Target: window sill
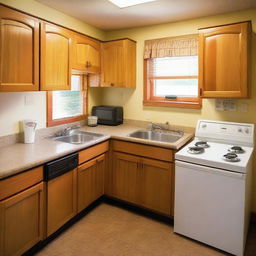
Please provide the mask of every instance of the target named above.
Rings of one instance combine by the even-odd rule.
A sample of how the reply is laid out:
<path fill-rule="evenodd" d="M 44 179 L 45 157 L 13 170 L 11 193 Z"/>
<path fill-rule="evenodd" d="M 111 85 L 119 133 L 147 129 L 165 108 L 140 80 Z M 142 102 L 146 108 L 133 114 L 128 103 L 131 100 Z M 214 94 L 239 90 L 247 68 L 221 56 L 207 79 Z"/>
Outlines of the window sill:
<path fill-rule="evenodd" d="M 195 102 L 186 102 L 168 101 L 161 101 L 145 100 L 143 101 L 143 105 L 146 106 L 166 107 L 182 108 L 195 109 L 201 109 L 202 107 L 202 103 L 200 98 L 199 101 Z"/>
<path fill-rule="evenodd" d="M 86 119 L 86 116 L 84 115 L 75 117 L 70 118 L 66 118 L 53 120 L 48 120 L 47 125 L 47 127 L 49 127 L 65 124 L 74 122 L 84 120 Z"/>

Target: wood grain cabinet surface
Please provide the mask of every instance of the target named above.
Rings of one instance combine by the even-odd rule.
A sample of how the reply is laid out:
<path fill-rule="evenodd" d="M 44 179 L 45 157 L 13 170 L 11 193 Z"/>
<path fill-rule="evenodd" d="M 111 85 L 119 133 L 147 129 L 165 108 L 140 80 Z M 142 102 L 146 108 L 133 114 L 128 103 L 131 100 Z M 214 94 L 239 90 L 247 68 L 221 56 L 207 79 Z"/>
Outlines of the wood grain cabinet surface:
<path fill-rule="evenodd" d="M 244 22 L 235 24 L 221 26 L 217 27 L 202 29 L 199 30 L 199 83 L 201 96 L 205 98 L 245 98 L 249 96 L 249 74 L 249 45 L 251 29 L 251 25 L 250 22 Z"/>
<path fill-rule="evenodd" d="M 72 48 L 72 54 L 73 52 L 72 61 L 72 69 L 73 69 L 81 71 L 85 71 L 89 73 L 99 73 L 100 71 L 100 42 L 78 34 L 75 34 L 74 37 Z"/>
<path fill-rule="evenodd" d="M 40 57 L 41 65 L 40 86 L 40 90 L 44 90 L 48 91 L 53 90 L 71 90 L 71 61 L 72 51 L 71 47 L 72 41 L 72 32 L 64 28 L 43 22 L 41 24 L 41 53 Z"/>
<path fill-rule="evenodd" d="M 68 172 L 51 180 L 47 184 L 47 237 L 53 233 L 57 230 L 69 220 L 76 215 L 77 211 L 77 169 Z"/>
<path fill-rule="evenodd" d="M 4 200 L 0 201 L 0 256 L 19 256 L 24 252 L 29 249 L 37 243 L 43 238 L 43 182 L 42 182 Z"/>
<path fill-rule="evenodd" d="M 79 212 L 84 209 L 93 202 L 99 198 L 104 194 L 104 183 L 105 161 L 105 154 L 103 154 L 83 164 L 81 164 L 78 168 L 78 183 L 77 187 L 78 193 L 78 212 Z"/>
<path fill-rule="evenodd" d="M 113 87 L 136 88 L 136 42 L 128 39 L 120 40 L 106 42 L 102 43 L 102 65 L 101 82 L 101 86 L 106 87 Z"/>
<path fill-rule="evenodd" d="M 136 148 L 137 144 L 133 143 L 123 142 L 118 147 L 119 141 L 114 141 L 114 150 L 112 154 L 112 168 L 109 172 L 108 176 L 109 182 L 108 180 L 109 188 L 107 194 L 111 196 L 146 208 L 168 216 L 173 216 L 173 206 L 174 184 L 174 167 L 169 158 L 166 161 L 153 159 L 146 157 L 142 157 Z M 154 151 L 156 147 L 148 146 L 142 145 L 149 148 L 147 149 L 144 148 L 144 152 Z M 131 149 L 132 145 L 134 149 L 133 153 L 127 153 L 127 148 Z M 169 150 L 170 159 L 173 157 L 173 151 Z M 122 147 L 124 143 L 128 143 L 126 147 Z M 156 159 L 156 156 L 151 155 Z M 139 149 L 141 145 L 138 144 Z"/>
<path fill-rule="evenodd" d="M 39 90 L 39 20 L 0 5 L 0 18 L 1 16 L 0 32 L 0 91 L 12 92 L 25 91 L 35 91 Z"/>

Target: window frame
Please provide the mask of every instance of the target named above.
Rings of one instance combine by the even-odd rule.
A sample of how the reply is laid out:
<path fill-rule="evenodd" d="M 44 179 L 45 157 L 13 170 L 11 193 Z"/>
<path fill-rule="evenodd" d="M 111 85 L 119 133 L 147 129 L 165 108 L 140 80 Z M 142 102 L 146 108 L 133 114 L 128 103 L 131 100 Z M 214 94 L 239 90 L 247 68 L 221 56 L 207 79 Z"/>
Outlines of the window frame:
<path fill-rule="evenodd" d="M 46 105 L 47 109 L 47 127 L 51 127 L 59 125 L 66 124 L 78 121 L 85 120 L 88 115 L 88 96 L 87 77 L 86 75 L 78 74 L 73 74 L 73 75 L 82 77 L 81 78 L 81 85 L 83 96 L 83 114 L 78 116 L 64 118 L 56 119 L 52 119 L 52 107 L 53 109 L 52 102 L 52 91 L 47 91 L 47 101 Z"/>
<path fill-rule="evenodd" d="M 154 88 L 154 84 L 152 83 L 152 79 L 178 79 L 191 78 L 195 78 L 199 79 L 199 75 L 197 76 L 174 76 L 156 77 L 152 77 L 148 75 L 148 61 L 153 61 L 150 59 L 144 59 L 144 90 L 143 105 L 148 106 L 170 107 L 183 108 L 200 109 L 202 106 L 202 100 L 200 96 L 200 92 L 199 83 L 198 86 L 198 96 L 197 98 L 187 97 L 178 97 L 175 99 L 166 99 L 165 97 L 155 96 L 153 94 Z"/>

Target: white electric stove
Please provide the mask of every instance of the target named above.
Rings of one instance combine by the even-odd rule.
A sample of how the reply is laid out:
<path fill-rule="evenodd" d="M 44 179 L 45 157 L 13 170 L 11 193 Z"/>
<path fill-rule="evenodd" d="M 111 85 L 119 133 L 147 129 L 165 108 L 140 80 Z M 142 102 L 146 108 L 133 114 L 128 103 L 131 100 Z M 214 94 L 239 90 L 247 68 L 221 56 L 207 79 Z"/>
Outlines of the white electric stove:
<path fill-rule="evenodd" d="M 175 198 L 174 221 L 174 232 L 184 235 L 212 246 L 238 256 L 243 255 L 249 222 L 250 210 L 250 198 L 252 163 L 252 158 L 254 143 L 254 124 L 249 124 L 199 120 L 197 125 L 195 139 L 175 154 Z"/>

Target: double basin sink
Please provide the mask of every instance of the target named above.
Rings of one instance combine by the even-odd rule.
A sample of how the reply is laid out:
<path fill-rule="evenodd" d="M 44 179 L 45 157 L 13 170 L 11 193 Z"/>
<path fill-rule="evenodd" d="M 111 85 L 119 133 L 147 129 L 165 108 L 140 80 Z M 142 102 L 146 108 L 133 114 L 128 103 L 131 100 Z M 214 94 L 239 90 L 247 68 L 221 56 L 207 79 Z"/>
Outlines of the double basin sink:
<path fill-rule="evenodd" d="M 128 137 L 136 138 L 139 139 L 155 141 L 162 142 L 173 143 L 180 139 L 183 135 L 183 133 L 179 132 L 173 132 L 175 133 L 159 131 L 151 130 L 138 130 L 134 132 L 129 134 Z M 73 144 L 81 144 L 96 140 L 103 136 L 102 134 L 87 132 L 82 131 L 78 130 L 71 130 L 68 135 L 56 137 L 53 137 L 54 140 L 68 143 Z"/>

